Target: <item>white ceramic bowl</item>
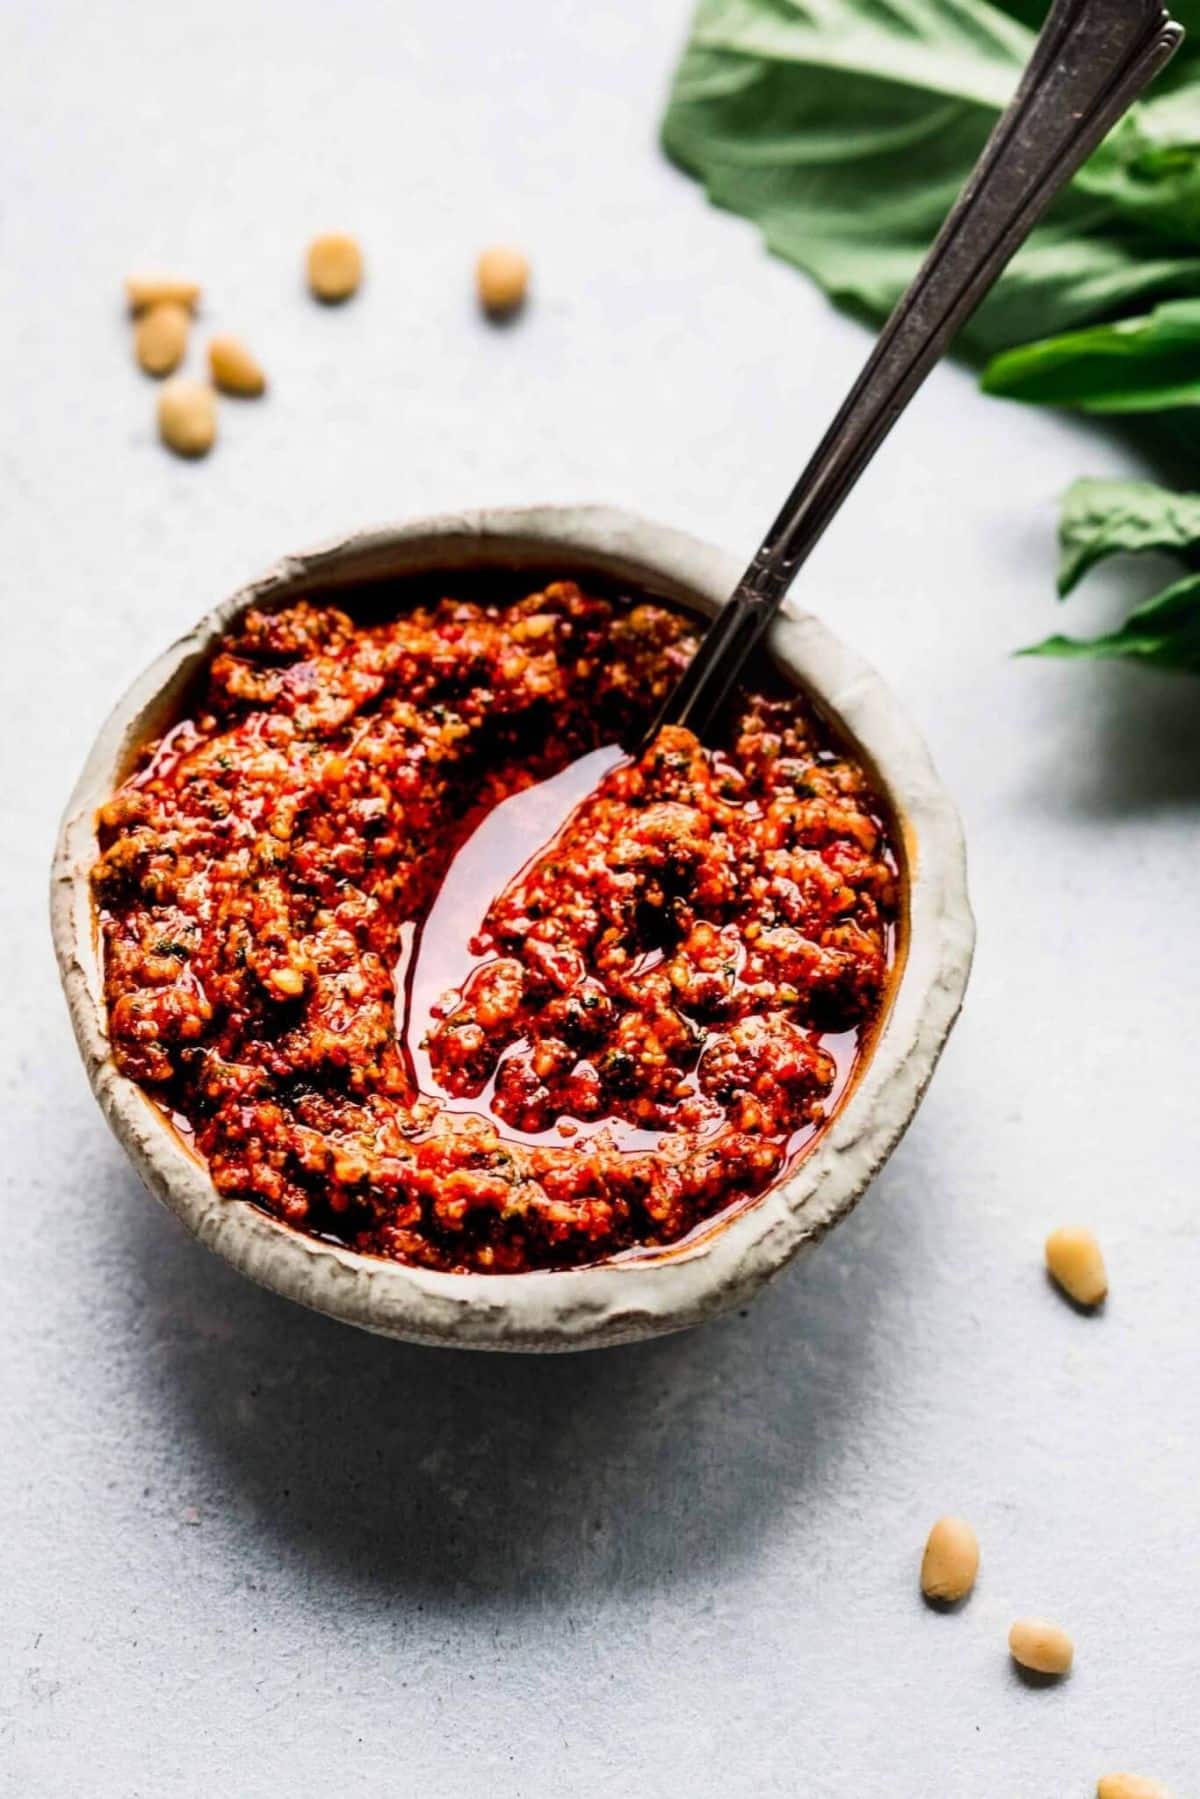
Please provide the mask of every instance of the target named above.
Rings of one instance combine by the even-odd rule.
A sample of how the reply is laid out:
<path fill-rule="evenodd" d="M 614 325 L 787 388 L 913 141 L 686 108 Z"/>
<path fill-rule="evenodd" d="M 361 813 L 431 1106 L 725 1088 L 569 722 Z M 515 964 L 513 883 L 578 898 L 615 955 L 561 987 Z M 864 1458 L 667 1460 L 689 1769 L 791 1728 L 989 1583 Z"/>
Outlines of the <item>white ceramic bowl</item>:
<path fill-rule="evenodd" d="M 52 869 L 52 917 L 55 946 L 77 1040 L 100 1108 L 147 1186 L 205 1244 L 253 1279 L 309 1307 L 371 1331 L 430 1344 L 505 1350 L 565 1350 L 612 1344 L 686 1327 L 739 1303 L 846 1215 L 900 1138 L 917 1107 L 961 1004 L 974 947 L 961 824 L 919 737 L 879 678 L 814 617 L 791 609 L 775 625 L 769 647 L 782 671 L 814 696 L 857 746 L 900 821 L 907 887 L 907 926 L 889 1008 L 855 1085 L 811 1151 L 766 1194 L 684 1247 L 657 1256 L 573 1271 L 450 1275 L 390 1263 L 307 1237 L 248 1204 L 219 1197 L 206 1172 L 139 1087 L 118 1072 L 110 1053 L 89 872 L 98 852 L 94 815 L 125 775 L 136 748 L 171 723 L 190 680 L 235 616 L 251 604 L 273 604 L 387 577 L 446 573 L 448 586 L 475 570 L 522 567 L 582 578 L 594 573 L 639 585 L 709 616 L 730 593 L 741 566 L 706 544 L 622 512 L 598 508 L 537 508 L 446 516 L 359 535 L 286 560 L 213 610 L 134 682 L 100 733 L 67 807 Z"/>

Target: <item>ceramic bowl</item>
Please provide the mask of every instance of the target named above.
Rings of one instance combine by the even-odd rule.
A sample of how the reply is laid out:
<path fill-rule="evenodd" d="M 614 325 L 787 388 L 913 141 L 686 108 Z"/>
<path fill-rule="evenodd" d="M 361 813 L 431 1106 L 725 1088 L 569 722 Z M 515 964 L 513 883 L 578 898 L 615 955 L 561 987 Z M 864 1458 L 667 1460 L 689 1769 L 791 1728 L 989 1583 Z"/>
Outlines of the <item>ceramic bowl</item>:
<path fill-rule="evenodd" d="M 684 1246 L 658 1255 L 579 1270 L 512 1275 L 444 1274 L 390 1263 L 307 1237 L 244 1202 L 219 1197 L 205 1169 L 138 1086 L 118 1073 L 110 1053 L 89 871 L 98 853 L 95 813 L 123 778 L 139 745 L 171 724 L 191 680 L 231 621 L 251 604 L 273 605 L 366 582 L 445 573 L 448 584 L 475 571 L 517 569 L 626 581 L 711 616 L 733 588 L 741 566 L 711 546 L 626 513 L 594 507 L 469 512 L 368 532 L 289 558 L 216 608 L 137 679 L 104 726 L 69 802 L 57 844 L 52 881 L 53 937 L 75 1032 L 96 1101 L 147 1186 L 199 1240 L 246 1275 L 294 1301 L 370 1331 L 430 1344 L 498 1350 L 555 1351 L 608 1345 L 687 1327 L 740 1303 L 843 1219 L 892 1151 L 918 1105 L 962 1002 L 974 944 L 960 823 L 919 736 L 878 676 L 814 617 L 793 609 L 776 621 L 769 648 L 784 675 L 813 696 L 863 756 L 899 821 L 907 894 L 906 923 L 888 1008 L 852 1090 L 811 1150 L 764 1195 Z"/>

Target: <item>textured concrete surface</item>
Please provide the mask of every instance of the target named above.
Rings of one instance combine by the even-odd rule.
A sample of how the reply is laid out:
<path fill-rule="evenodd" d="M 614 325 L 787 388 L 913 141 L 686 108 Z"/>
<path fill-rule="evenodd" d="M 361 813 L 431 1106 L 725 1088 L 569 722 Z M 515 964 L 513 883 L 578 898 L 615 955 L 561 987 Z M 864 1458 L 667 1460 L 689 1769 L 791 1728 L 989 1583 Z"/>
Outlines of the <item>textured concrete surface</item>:
<path fill-rule="evenodd" d="M 1200 689 L 1129 672 L 1014 664 L 1007 652 L 1052 626 L 1052 499 L 1074 473 L 1133 469 L 1132 452 L 1096 430 L 983 400 L 960 369 L 938 374 L 806 575 L 807 598 L 882 667 L 926 730 L 968 826 L 981 944 L 965 1017 L 913 1132 L 851 1222 L 743 1316 L 661 1344 L 546 1363 L 425 1353 L 359 1337 L 255 1290 L 197 1249 L 142 1195 L 88 1099 L 57 990 L 44 919 L 44 879 L 57 812 L 109 701 L 155 649 L 277 552 L 362 522 L 467 502 L 607 498 L 748 549 L 859 363 L 864 336 L 657 157 L 652 128 L 687 11 L 683 0 L 317 6 L 314 0 L 216 0 L 204 7 L 9 0 L 0 23 L 6 94 L 0 125 L 0 507 L 5 845 L 2 916 L 5 1135 L 0 1388 L 0 1792 L 31 1799 L 338 1793 L 916 1796 L 1084 1799 L 1106 1767 L 1131 1766 L 1200 1792 L 1196 1167 Z M 222 410 L 223 441 L 207 465 L 181 466 L 154 444 L 151 388 L 132 366 L 117 288 L 129 266 L 164 261 L 207 282 L 206 324 L 244 331 L 270 367 L 270 400 Z M 958 1616 L 925 1612 L 914 1579 L 927 1523 L 949 1507 L 974 1519 L 984 1547 L 980 1589 Z M 1064 1219 L 1091 1221 L 1107 1245 L 1114 1293 L 1103 1318 L 1069 1310 L 1040 1274 L 1041 1237 Z M 496 334 L 473 317 L 468 270 L 478 243 L 503 235 L 530 246 L 537 298 L 520 327 Z M 326 225 L 361 231 L 371 273 L 352 308 L 319 312 L 298 286 L 303 243 Z M 1010 1618 L 1033 1609 L 1060 1618 L 1077 1636 L 1077 1672 L 1056 1690 L 1024 1685 L 1004 1654 Z M 1115 579 L 1070 603 L 1082 625 L 1114 611 Z"/>

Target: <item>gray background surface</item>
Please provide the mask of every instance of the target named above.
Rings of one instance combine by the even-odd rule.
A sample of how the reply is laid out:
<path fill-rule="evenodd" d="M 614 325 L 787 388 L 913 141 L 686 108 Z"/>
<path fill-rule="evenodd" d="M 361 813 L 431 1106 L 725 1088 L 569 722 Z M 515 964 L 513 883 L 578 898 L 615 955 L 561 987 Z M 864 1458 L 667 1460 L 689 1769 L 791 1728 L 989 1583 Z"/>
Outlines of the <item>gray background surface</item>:
<path fill-rule="evenodd" d="M 4 1237 L 0 1263 L 0 1791 L 30 1799 L 289 1794 L 577 1795 L 1086 1796 L 1107 1766 L 1133 1766 L 1200 1793 L 1196 1166 L 1200 688 L 1126 671 L 1017 664 L 1008 651 L 1052 628 L 1053 499 L 1074 474 L 1135 468 L 1130 452 L 1098 430 L 981 398 L 961 368 L 937 374 L 804 578 L 806 599 L 878 664 L 920 722 L 965 813 L 981 942 L 965 1015 L 917 1123 L 850 1223 L 749 1310 L 685 1338 L 564 1360 L 480 1359 L 371 1341 L 256 1290 L 196 1247 L 141 1192 L 88 1097 L 56 984 L 43 910 L 55 818 L 102 715 L 139 667 L 210 604 L 283 551 L 362 523 L 480 502 L 602 498 L 749 549 L 859 364 L 866 338 L 658 156 L 653 131 L 688 10 L 683 0 L 349 3 L 219 0 L 203 7 L 6 0 L 1 29 L 0 525 L 2 552 Z M 182 466 L 155 444 L 152 387 L 132 365 L 119 281 L 141 263 L 178 265 L 206 282 L 205 325 L 243 331 L 270 367 L 270 398 L 222 410 L 222 442 L 206 465 Z M 931 1615 L 916 1595 L 916 1560 L 930 1519 L 949 1508 L 973 1518 L 984 1545 L 981 1587 L 961 1616 Z M 1103 1235 L 1114 1293 L 1103 1318 L 1082 1318 L 1054 1296 L 1039 1268 L 1045 1230 L 1078 1218 Z M 474 317 L 469 276 L 476 247 L 499 236 L 530 247 L 537 295 L 520 327 L 497 334 Z M 324 226 L 360 232 L 370 278 L 353 306 L 322 312 L 301 290 L 302 246 Z M 1058 1616 L 1077 1636 L 1077 1672 L 1055 1691 L 1025 1686 L 1006 1661 L 1007 1623 L 1026 1610 Z M 1116 579 L 1071 602 L 1080 627 L 1114 615 Z"/>

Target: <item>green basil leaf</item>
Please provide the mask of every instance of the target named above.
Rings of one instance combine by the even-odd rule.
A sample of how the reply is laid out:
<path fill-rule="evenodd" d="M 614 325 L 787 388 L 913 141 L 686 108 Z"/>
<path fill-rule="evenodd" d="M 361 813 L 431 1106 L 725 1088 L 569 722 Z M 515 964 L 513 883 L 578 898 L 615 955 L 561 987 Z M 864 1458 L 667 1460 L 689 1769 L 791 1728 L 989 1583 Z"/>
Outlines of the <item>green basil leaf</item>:
<path fill-rule="evenodd" d="M 1152 88 L 1151 97 L 1131 112 L 1076 179 L 1082 189 L 1113 204 L 1124 220 L 1176 243 L 1196 245 L 1200 237 L 1200 74 L 1193 74 L 1186 86 L 1162 95 Z"/>
<path fill-rule="evenodd" d="M 1186 551 L 1200 544 L 1200 494 L 1176 493 L 1146 481 L 1087 478 L 1076 481 L 1065 495 L 1060 518 L 1058 592 L 1065 597 L 1091 567 L 1113 554 L 1152 551 Z"/>
<path fill-rule="evenodd" d="M 1189 575 L 1134 610 L 1117 630 L 1088 639 L 1078 639 L 1057 635 L 1018 652 L 1022 655 L 1080 659 L 1124 659 L 1171 671 L 1200 674 L 1200 575 Z"/>
<path fill-rule="evenodd" d="M 1015 85 L 1034 40 L 1026 22 L 1042 9 L 1031 0 L 903 0 L 701 0 L 663 124 L 663 144 L 679 163 L 702 178 L 713 202 L 755 220 L 772 250 L 803 267 L 836 299 L 881 319 L 910 280 Z M 964 332 L 963 345 L 983 354 L 1178 295 L 1200 295 L 1200 180 L 1194 142 L 1200 113 L 1199 65 L 1189 84 L 1151 108 L 1134 108 L 1056 204 Z M 1183 0 L 1182 10 L 1200 16 L 1200 0 Z"/>
<path fill-rule="evenodd" d="M 1137 413 L 1200 405 L 1200 299 L 1167 301 L 1147 315 L 1127 318 L 1017 347 L 1001 353 L 986 366 L 981 380 L 985 391 L 1030 402 L 1075 407 L 1094 412 Z"/>

